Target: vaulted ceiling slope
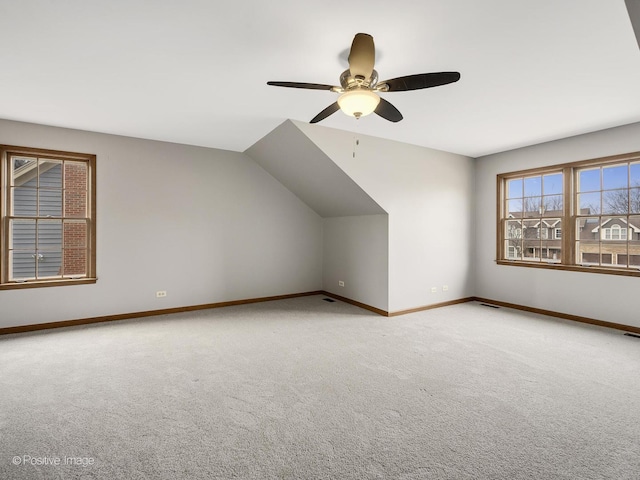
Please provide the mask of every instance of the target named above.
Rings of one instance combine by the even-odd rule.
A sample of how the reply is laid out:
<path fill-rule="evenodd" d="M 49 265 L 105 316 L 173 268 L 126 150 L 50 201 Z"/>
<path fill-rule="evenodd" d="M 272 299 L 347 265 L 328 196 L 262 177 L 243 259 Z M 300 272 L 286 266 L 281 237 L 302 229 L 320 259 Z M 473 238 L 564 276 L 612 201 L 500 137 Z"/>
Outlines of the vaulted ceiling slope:
<path fill-rule="evenodd" d="M 346 55 L 356 32 L 372 34 L 377 48 L 375 67 L 382 80 L 421 72 L 458 71 L 463 77 L 455 84 L 409 92 L 382 94 L 401 111 L 405 119 L 395 125 L 373 114 L 358 121 L 339 112 L 322 122 L 325 126 L 474 157 L 640 121 L 640 55 L 624 0 L 371 0 L 365 3 L 325 0 L 321 2 L 265 1 L 254 0 L 223 2 L 196 0 L 167 1 L 1 0 L 0 63 L 3 67 L 0 94 L 0 118 L 243 152 L 287 119 L 306 122 L 337 99 L 333 92 L 269 87 L 267 80 L 285 80 L 336 85 L 348 64 Z"/>
<path fill-rule="evenodd" d="M 382 214 L 387 213 L 379 205 L 298 128 L 291 121 L 287 120 L 244 152 L 323 218 Z"/>

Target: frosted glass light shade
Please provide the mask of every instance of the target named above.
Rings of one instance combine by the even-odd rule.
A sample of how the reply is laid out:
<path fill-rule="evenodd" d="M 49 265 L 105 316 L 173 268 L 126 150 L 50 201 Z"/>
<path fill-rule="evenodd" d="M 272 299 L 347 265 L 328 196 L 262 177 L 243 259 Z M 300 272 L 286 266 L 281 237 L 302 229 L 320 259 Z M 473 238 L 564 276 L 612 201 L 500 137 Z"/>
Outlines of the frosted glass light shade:
<path fill-rule="evenodd" d="M 338 103 L 340 108 L 345 114 L 359 118 L 374 112 L 380 101 L 380 97 L 372 91 L 364 89 L 357 89 L 353 90 L 347 91 L 338 98 Z"/>

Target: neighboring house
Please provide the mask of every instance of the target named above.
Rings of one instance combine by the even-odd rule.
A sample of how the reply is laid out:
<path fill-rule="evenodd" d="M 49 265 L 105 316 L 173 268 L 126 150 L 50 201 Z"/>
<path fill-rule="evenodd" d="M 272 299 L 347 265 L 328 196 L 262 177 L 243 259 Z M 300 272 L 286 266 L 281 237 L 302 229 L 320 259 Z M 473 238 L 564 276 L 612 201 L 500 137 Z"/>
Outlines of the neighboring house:
<path fill-rule="evenodd" d="M 532 212 L 511 212 L 508 217 L 508 233 L 507 258 L 542 259 L 549 261 L 559 261 L 562 247 L 562 225 L 561 219 L 552 215 L 561 215 L 562 211 L 549 211 L 545 213 L 550 217 L 541 218 Z"/>
<path fill-rule="evenodd" d="M 611 216 L 609 217 L 580 219 L 580 249 L 582 263 L 588 264 L 627 265 L 640 267 L 640 221 L 635 225 L 626 219 L 626 217 Z"/>
<path fill-rule="evenodd" d="M 581 217 L 578 221 L 579 232 L 578 263 L 590 265 L 601 265 L 640 266 L 640 216 L 609 216 Z M 508 216 L 507 229 L 507 258 L 530 260 L 559 261 L 561 257 L 563 224 L 560 211 L 547 211 L 544 218 L 534 213 L 524 212 L 510 212 Z M 583 209 L 581 215 L 590 215 L 589 209 Z"/>

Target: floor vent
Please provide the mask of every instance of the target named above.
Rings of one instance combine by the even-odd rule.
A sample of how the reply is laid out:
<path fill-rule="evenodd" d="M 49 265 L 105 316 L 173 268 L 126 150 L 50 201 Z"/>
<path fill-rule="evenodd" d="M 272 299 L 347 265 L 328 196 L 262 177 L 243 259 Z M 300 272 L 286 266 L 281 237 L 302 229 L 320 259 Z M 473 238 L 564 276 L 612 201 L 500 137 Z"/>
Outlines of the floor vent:
<path fill-rule="evenodd" d="M 500 307 L 498 306 L 484 303 L 480 303 L 481 306 L 490 307 L 490 308 L 499 309 Z"/>
<path fill-rule="evenodd" d="M 625 333 L 624 335 L 637 338 L 640 338 L 640 335 L 632 333 Z"/>
<path fill-rule="evenodd" d="M 335 303 L 335 300 L 328 298 L 324 298 L 323 300 L 327 302 L 333 303 L 334 301 Z"/>

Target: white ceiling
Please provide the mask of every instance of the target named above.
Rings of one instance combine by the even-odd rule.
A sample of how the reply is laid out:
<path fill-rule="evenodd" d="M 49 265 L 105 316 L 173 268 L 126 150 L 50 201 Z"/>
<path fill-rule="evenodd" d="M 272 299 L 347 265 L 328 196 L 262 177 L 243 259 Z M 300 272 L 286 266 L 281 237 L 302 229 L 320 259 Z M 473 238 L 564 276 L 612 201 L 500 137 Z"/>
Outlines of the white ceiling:
<path fill-rule="evenodd" d="M 357 120 L 338 112 L 319 124 L 477 157 L 544 141 L 640 121 L 640 53 L 623 0 L 407 0 L 354 2 L 329 0 L 308 1 L 116 0 L 98 2 L 82 0 L 0 0 L 0 118 L 240 151 L 244 151 L 286 119 L 308 121 L 337 98 L 332 92 L 269 87 L 267 80 L 278 80 L 338 84 L 338 77 L 346 67 L 346 53 L 356 32 L 373 34 L 378 53 L 376 68 L 382 80 L 408 74 L 454 70 L 462 73 L 459 83 L 420 91 L 383 94 L 404 114 L 404 120 L 395 125 L 374 115 Z"/>

